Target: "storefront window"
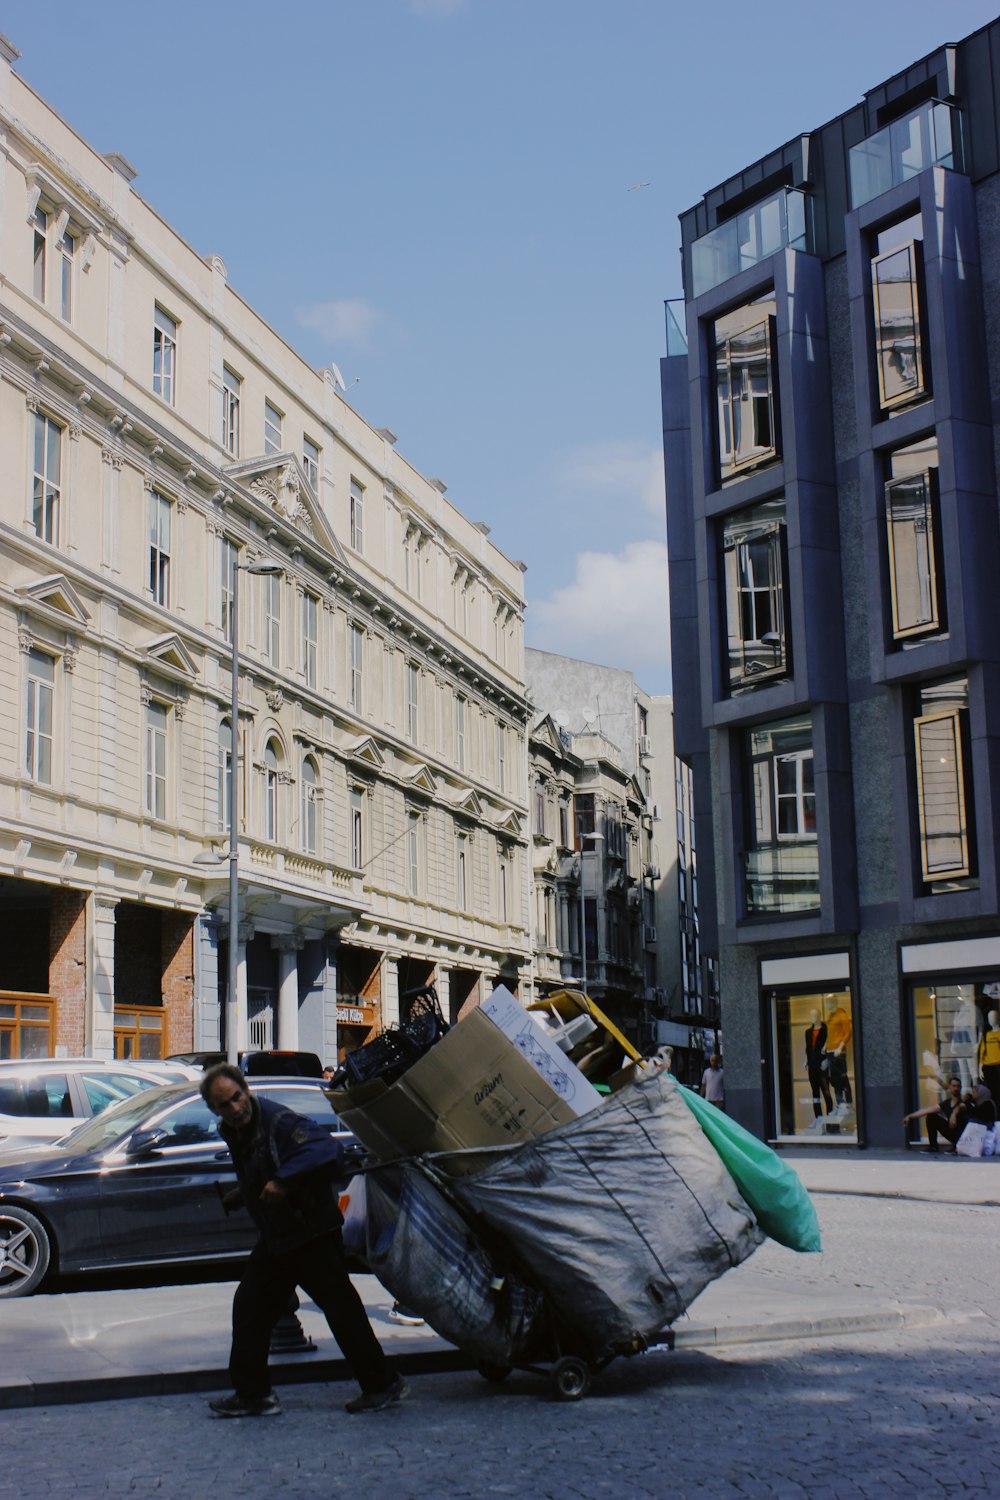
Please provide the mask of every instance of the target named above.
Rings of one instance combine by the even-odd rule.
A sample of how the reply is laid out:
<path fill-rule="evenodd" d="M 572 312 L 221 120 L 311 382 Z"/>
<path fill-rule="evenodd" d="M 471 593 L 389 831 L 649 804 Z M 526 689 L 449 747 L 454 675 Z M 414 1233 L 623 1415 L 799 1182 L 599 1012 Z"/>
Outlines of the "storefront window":
<path fill-rule="evenodd" d="M 781 1139 L 855 1139 L 857 1128 L 851 994 L 846 990 L 834 992 L 772 993 L 772 1020 L 775 1067 L 774 1076 L 777 1135 Z"/>
<path fill-rule="evenodd" d="M 958 1077 L 963 1094 L 972 1092 L 978 1082 L 984 1081 L 1000 1107 L 1000 983 L 944 983 L 915 985 L 912 991 L 913 1032 L 916 1067 L 916 1092 L 912 1107 L 918 1110 L 937 1103 L 946 1094 L 949 1078 Z M 923 1133 L 923 1123 L 919 1119 L 913 1122 L 911 1140 Z"/>

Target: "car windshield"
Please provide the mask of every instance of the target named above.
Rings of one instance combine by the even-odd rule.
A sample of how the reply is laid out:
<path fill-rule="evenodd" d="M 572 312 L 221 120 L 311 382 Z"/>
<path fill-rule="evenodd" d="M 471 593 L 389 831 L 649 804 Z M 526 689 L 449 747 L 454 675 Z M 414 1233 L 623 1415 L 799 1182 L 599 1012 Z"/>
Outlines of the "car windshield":
<path fill-rule="evenodd" d="M 184 1096 L 191 1085 L 176 1084 L 149 1088 L 143 1093 L 110 1106 L 66 1136 L 61 1144 L 76 1154 L 99 1151 L 118 1139 L 145 1125 L 149 1119 L 166 1105 Z"/>

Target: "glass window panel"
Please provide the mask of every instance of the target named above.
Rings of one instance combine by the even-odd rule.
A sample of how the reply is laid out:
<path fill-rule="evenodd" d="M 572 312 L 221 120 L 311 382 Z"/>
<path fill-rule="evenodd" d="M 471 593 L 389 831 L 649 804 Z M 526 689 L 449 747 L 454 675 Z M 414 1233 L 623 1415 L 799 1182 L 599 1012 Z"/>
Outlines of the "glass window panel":
<path fill-rule="evenodd" d="M 849 990 L 837 992 L 809 992 L 771 996 L 776 1128 L 778 1138 L 855 1137 L 856 1130 L 852 1000 Z"/>
<path fill-rule="evenodd" d="M 920 243 L 915 240 L 876 257 L 872 263 L 873 301 L 877 370 L 881 408 L 885 411 L 928 395 L 928 383 L 925 377 L 923 341 L 921 329 Z"/>
<path fill-rule="evenodd" d="M 961 729 L 961 710 L 951 709 L 924 715 L 915 721 L 914 731 L 916 746 L 918 802 L 922 873 L 926 881 L 970 875 L 971 871 L 968 825 L 966 819 L 966 794 Z"/>
<path fill-rule="evenodd" d="M 936 534 L 936 496 L 934 471 L 927 470 L 888 481 L 886 485 L 886 516 L 893 634 L 896 639 L 939 629 L 943 623 L 939 599 Z"/>
<path fill-rule="evenodd" d="M 786 673 L 789 669 L 784 605 L 785 537 L 784 501 L 777 501 L 731 518 L 725 525 L 723 539 L 729 685 L 736 689 Z"/>
<path fill-rule="evenodd" d="M 744 471 L 776 460 L 779 454 L 776 419 L 774 341 L 774 301 L 768 298 L 738 309 L 715 322 L 716 388 L 720 477 L 723 483 Z"/>
<path fill-rule="evenodd" d="M 749 913 L 816 909 L 819 904 L 819 873 L 811 722 L 807 717 L 761 726 L 749 731 L 747 746 L 751 804 L 746 863 L 746 902 Z"/>

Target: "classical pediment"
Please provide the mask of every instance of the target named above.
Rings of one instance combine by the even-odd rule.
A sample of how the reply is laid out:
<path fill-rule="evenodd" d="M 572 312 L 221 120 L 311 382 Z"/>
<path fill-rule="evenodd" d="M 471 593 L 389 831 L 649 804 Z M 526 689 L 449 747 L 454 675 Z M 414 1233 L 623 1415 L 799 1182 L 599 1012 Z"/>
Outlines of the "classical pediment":
<path fill-rule="evenodd" d="M 347 757 L 352 761 L 370 766 L 376 769 L 381 769 L 385 763 L 385 759 L 377 744 L 371 735 L 366 735 L 346 751 Z"/>
<path fill-rule="evenodd" d="M 320 506 L 317 498 L 296 454 L 291 450 L 246 460 L 225 469 L 226 476 L 309 539 L 320 545 L 343 563 L 347 560 Z"/>
<path fill-rule="evenodd" d="M 436 779 L 424 763 L 416 767 L 409 778 L 409 784 L 415 790 L 421 791 L 433 796 L 438 790 Z"/>
<path fill-rule="evenodd" d="M 144 652 L 148 665 L 171 676 L 178 676 L 194 679 L 198 674 L 197 664 L 178 635 L 172 632 L 155 639 L 145 647 Z"/>
<path fill-rule="evenodd" d="M 66 621 L 82 628 L 89 622 L 90 616 L 74 587 L 63 574 L 52 574 L 18 589 L 17 594 L 26 605 L 44 606 L 49 611 L 54 611 L 66 617 Z"/>
<path fill-rule="evenodd" d="M 457 797 L 455 803 L 456 808 L 470 816 L 478 818 L 482 816 L 483 804 L 477 793 L 472 789 L 468 789 Z"/>
<path fill-rule="evenodd" d="M 530 734 L 531 750 L 547 749 L 554 755 L 564 757 L 573 753 L 571 737 L 560 729 L 551 715 L 545 714 L 533 727 Z"/>
<path fill-rule="evenodd" d="M 510 811 L 501 818 L 496 825 L 499 832 L 515 837 L 521 837 L 523 825 L 521 817 L 516 812 Z"/>

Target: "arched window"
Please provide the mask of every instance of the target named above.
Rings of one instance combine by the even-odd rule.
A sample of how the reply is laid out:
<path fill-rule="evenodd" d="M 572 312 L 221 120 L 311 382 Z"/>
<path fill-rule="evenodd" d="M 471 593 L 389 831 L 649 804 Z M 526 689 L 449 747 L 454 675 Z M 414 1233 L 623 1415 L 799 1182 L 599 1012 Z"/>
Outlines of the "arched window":
<path fill-rule="evenodd" d="M 265 777 L 264 784 L 264 837 L 270 842 L 277 842 L 279 835 L 279 758 L 277 742 L 271 739 L 266 746 L 264 754 Z"/>
<path fill-rule="evenodd" d="M 316 763 L 310 755 L 303 758 L 301 777 L 301 834 L 303 851 L 310 854 L 318 853 L 319 802 L 319 781 Z"/>
<path fill-rule="evenodd" d="M 221 722 L 219 730 L 217 772 L 217 798 L 218 826 L 221 831 L 228 831 L 230 824 L 230 811 L 232 787 L 232 728 L 230 720 L 226 719 Z"/>

